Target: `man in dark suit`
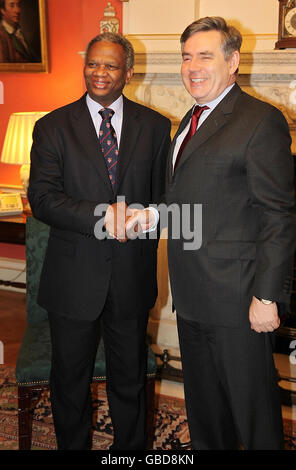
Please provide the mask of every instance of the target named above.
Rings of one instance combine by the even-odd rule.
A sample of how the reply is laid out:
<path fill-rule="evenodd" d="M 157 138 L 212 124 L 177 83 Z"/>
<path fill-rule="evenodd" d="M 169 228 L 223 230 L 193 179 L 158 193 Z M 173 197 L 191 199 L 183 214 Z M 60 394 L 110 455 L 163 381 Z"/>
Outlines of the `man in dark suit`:
<path fill-rule="evenodd" d="M 291 139 L 286 121 L 278 109 L 243 92 L 236 83 L 241 37 L 240 33 L 219 17 L 209 17 L 200 19 L 187 27 L 181 38 L 182 54 L 182 78 L 186 89 L 196 101 L 196 106 L 185 115 L 174 138 L 168 160 L 168 174 L 167 203 L 179 207 L 187 205 L 190 209 L 190 221 L 183 212 L 181 229 L 187 226 L 203 229 L 200 249 L 190 249 L 189 245 L 184 249 L 185 238 L 175 239 L 170 235 L 175 226 L 169 226 L 168 255 L 173 300 L 176 308 L 189 428 L 193 449 L 238 449 L 240 444 L 245 449 L 281 449 L 283 445 L 281 409 L 272 352 L 274 331 L 280 324 L 279 307 L 283 309 L 289 304 L 291 288 L 295 233 L 295 207 L 293 185 L 293 162 L 290 151 Z M 194 204 L 202 206 L 202 220 L 193 220 Z M 193 135 L 182 148 L 182 144 L 190 130 Z"/>
<path fill-rule="evenodd" d="M 51 397 L 58 449 L 86 449 L 90 447 L 91 411 L 90 385 L 101 322 L 106 357 L 107 379 L 107 392 L 114 433 L 113 449 L 143 449 L 145 445 L 145 390 L 146 350 L 145 341 L 148 312 L 153 305 L 157 296 L 156 273 L 157 238 L 127 240 L 125 225 L 128 216 L 127 205 L 137 203 L 146 208 L 153 203 L 157 203 L 164 190 L 166 158 L 170 142 L 170 121 L 157 112 L 129 100 L 122 95 L 123 87 L 132 79 L 134 54 L 131 44 L 121 35 L 105 33 L 93 39 L 87 48 L 84 71 L 87 94 L 77 101 L 50 113 L 36 123 L 31 154 L 31 170 L 28 194 L 34 216 L 49 225 L 51 230 L 39 288 L 39 304 L 48 310 L 52 339 Z M 155 213 L 143 208 L 144 222 L 138 229 L 152 230 L 156 224 Z M 94 236 L 96 226 L 102 221 L 108 237 L 102 231 Z M 117 202 L 117 196 L 124 196 L 125 201 Z"/>

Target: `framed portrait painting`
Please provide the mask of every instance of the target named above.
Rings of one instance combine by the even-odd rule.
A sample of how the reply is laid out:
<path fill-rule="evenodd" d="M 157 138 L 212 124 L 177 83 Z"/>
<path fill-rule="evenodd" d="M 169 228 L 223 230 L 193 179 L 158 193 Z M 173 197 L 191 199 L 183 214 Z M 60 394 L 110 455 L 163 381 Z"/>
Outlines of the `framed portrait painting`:
<path fill-rule="evenodd" d="M 47 41 L 46 22 L 46 0 L 0 0 L 0 72 L 48 72 L 48 67 Z"/>

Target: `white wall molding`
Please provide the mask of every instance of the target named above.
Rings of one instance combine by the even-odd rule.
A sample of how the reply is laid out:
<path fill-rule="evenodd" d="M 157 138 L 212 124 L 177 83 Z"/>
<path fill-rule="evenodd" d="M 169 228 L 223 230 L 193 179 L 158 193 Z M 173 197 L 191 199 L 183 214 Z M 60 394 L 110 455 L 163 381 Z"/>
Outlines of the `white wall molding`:
<path fill-rule="evenodd" d="M 296 50 L 273 50 L 269 51 L 240 52 L 240 74 L 269 74 L 273 76 L 280 75 L 284 75 L 296 78 Z M 181 52 L 168 50 L 164 51 L 152 51 L 146 52 L 141 50 L 135 53 L 135 73 L 180 73 L 181 59 Z"/>
<path fill-rule="evenodd" d="M 269 51 L 241 52 L 240 69 L 240 74 L 257 74 L 286 75 L 296 75 L 296 50 L 273 50 Z"/>

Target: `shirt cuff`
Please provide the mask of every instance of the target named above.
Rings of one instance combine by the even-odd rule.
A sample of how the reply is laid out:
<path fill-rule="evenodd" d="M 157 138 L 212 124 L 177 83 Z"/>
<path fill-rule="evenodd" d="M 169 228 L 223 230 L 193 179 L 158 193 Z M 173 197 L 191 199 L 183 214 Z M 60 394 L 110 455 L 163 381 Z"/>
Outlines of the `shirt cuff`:
<path fill-rule="evenodd" d="M 157 209 L 153 207 L 147 207 L 146 210 L 148 210 L 152 212 L 154 216 L 154 221 L 153 225 L 149 228 L 145 230 L 143 230 L 143 233 L 147 233 L 151 232 L 155 230 L 158 224 L 159 220 L 159 213 Z"/>

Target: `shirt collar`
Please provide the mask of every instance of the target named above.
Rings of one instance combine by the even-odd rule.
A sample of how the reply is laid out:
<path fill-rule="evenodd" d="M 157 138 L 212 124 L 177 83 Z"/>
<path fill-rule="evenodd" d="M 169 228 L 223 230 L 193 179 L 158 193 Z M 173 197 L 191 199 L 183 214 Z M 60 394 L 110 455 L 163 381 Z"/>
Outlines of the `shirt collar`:
<path fill-rule="evenodd" d="M 100 110 L 104 108 L 102 105 L 94 100 L 87 94 L 86 98 L 86 102 L 90 112 L 92 116 L 93 116 L 97 115 Z M 122 95 L 110 105 L 109 104 L 108 109 L 112 109 L 114 112 L 118 114 L 123 112 L 123 97 Z"/>
<path fill-rule="evenodd" d="M 4 28 L 9 34 L 13 34 L 17 29 L 19 29 L 19 26 L 17 26 L 17 28 L 15 28 L 9 24 L 4 20 L 1 21 Z"/>
<path fill-rule="evenodd" d="M 203 104 L 207 106 L 211 109 L 209 110 L 212 110 L 221 102 L 224 97 L 228 94 L 235 84 L 234 82 L 233 84 L 229 85 L 218 97 L 211 101 L 207 103 L 205 103 Z M 197 105 L 199 104 L 197 103 L 196 103 Z"/>

